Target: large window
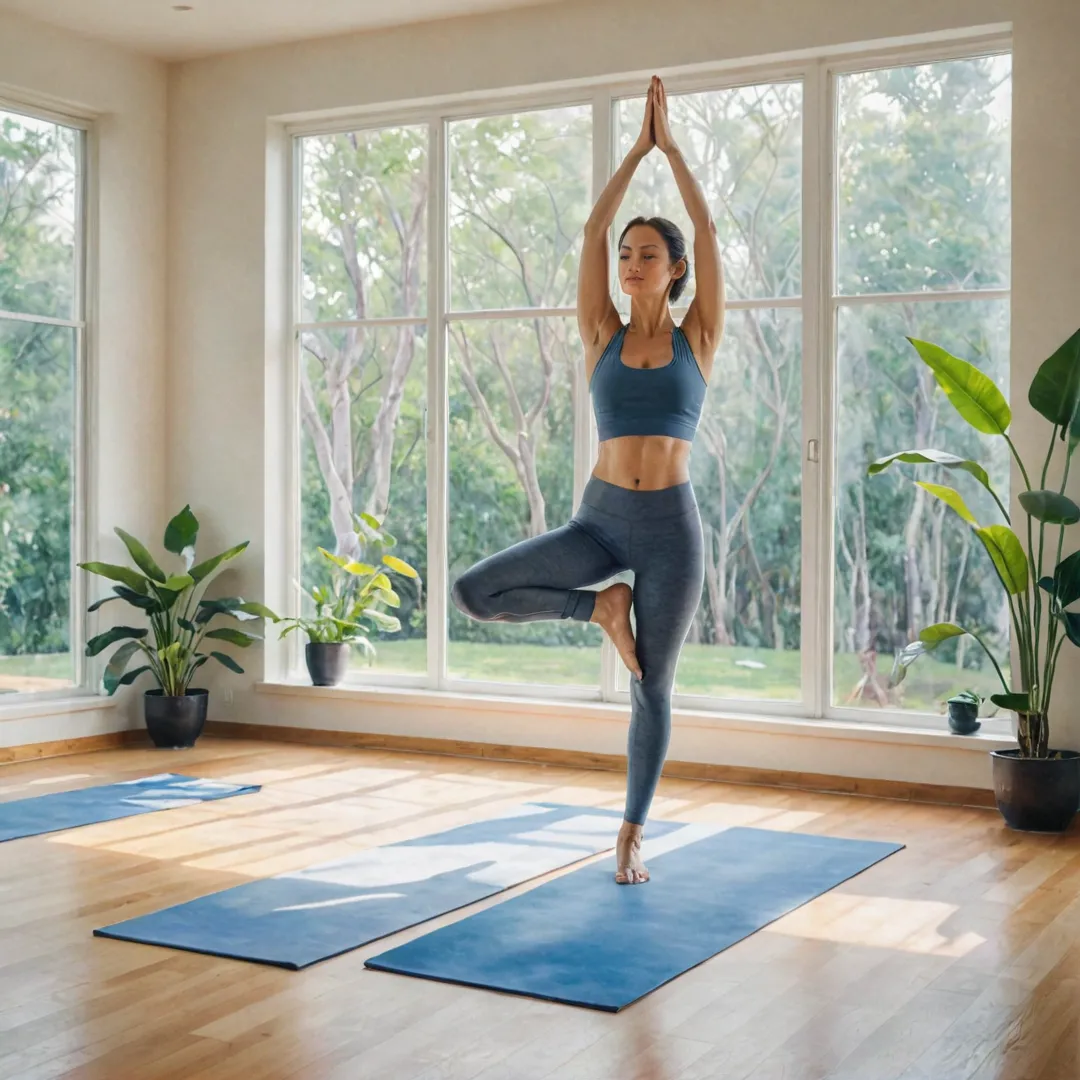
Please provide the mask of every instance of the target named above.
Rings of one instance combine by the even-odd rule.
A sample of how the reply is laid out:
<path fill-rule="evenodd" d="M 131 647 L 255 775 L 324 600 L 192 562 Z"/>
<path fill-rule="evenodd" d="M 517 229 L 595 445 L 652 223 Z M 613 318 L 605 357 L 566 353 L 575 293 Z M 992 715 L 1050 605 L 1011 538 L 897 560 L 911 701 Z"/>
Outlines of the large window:
<path fill-rule="evenodd" d="M 725 697 L 801 701 L 801 371 L 802 83 L 790 81 L 670 96 L 669 112 L 675 138 L 704 191 L 719 232 L 729 305 L 723 347 L 718 351 L 691 460 L 691 477 L 701 510 L 705 548 L 705 582 L 699 610 L 685 644 L 677 672 L 676 693 Z M 693 233 L 668 162 L 659 154 L 652 154 L 634 176 L 626 201 L 627 213 L 657 213 L 678 223 L 690 243 Z M 641 128 L 644 98 L 619 103 L 619 152 L 627 153 Z M 680 302 L 688 305 L 694 295 L 692 281 Z M 619 293 L 623 317 L 629 316 L 628 298 Z M 620 683 L 628 688 L 628 672 L 619 671 Z"/>
<path fill-rule="evenodd" d="M 911 482 L 913 476 L 951 486 L 944 468 L 866 476 L 866 462 L 902 449 L 939 448 L 984 462 L 998 491 L 1008 491 L 1009 464 L 1004 442 L 977 435 L 955 411 L 905 337 L 931 341 L 976 364 L 1008 392 L 1010 208 L 1009 187 L 1010 57 L 998 56 L 845 74 L 837 82 L 835 312 L 835 400 L 836 462 L 833 705 L 936 713 L 945 697 L 967 685 L 988 696 L 997 681 L 982 649 L 967 649 L 968 638 L 921 659 L 897 688 L 888 686 L 893 655 L 929 623 L 955 621 L 979 629 L 1007 659 L 1009 610 L 988 558 L 954 513 Z M 997 521 L 996 507 L 984 489 L 975 482 L 963 492 L 982 521 Z"/>
<path fill-rule="evenodd" d="M 73 562 L 79 555 L 76 489 L 83 339 L 83 132 L 76 128 L 0 107 L 0 694 L 57 690 L 79 682 L 82 668 L 79 652 L 82 620 L 73 586 Z"/>
<path fill-rule="evenodd" d="M 449 581 L 488 554 L 564 523 L 573 513 L 574 451 L 574 383 L 584 377 L 574 310 L 578 253 L 592 189 L 592 109 L 587 106 L 573 106 L 451 122 L 448 128 L 450 317 L 448 322 L 449 468 L 448 543 Z M 447 670 L 450 677 L 518 683 L 597 684 L 601 629 L 567 620 L 517 624 L 472 622 L 453 607 L 449 608 Z"/>
<path fill-rule="evenodd" d="M 676 677 L 676 702 L 813 716 L 941 713 L 941 700 L 956 689 L 989 686 L 981 654 L 961 648 L 922 659 L 898 691 L 887 686 L 892 657 L 924 622 L 966 619 L 1007 644 L 1007 622 L 980 551 L 900 470 L 868 479 L 865 466 L 877 456 L 918 444 L 981 457 L 1007 490 L 1008 462 L 956 421 L 904 336 L 926 337 L 977 363 L 1007 387 L 1010 58 L 996 53 L 817 63 L 734 80 L 667 81 L 674 134 L 710 204 L 724 255 L 728 316 L 690 463 L 705 536 L 705 585 Z M 424 583 L 401 582 L 401 631 L 379 636 L 372 667 L 357 659 L 355 679 L 479 692 L 528 687 L 555 697 L 625 700 L 629 677 L 596 626 L 559 620 L 515 625 L 469 621 L 448 600 L 452 580 L 479 559 L 567 521 L 595 460 L 597 443 L 574 312 L 580 234 L 593 200 L 639 131 L 644 99 L 600 89 L 587 98 L 508 99 L 504 108 L 405 117 L 343 134 L 298 133 L 297 417 L 302 427 L 300 475 L 301 575 L 306 586 L 320 580 L 316 546 L 347 548 L 351 513 L 367 509 L 384 519 Z M 614 228 L 637 214 L 662 214 L 693 235 L 667 162 L 657 151 L 636 173 Z M 611 261 L 613 294 L 624 318 L 628 313 Z M 692 281 L 674 314 L 680 320 L 694 294 Z"/>
<path fill-rule="evenodd" d="M 397 127 L 301 139 L 300 258 L 298 352 L 298 413 L 302 427 L 300 477 L 301 582 L 306 590 L 328 583 L 328 562 L 317 549 L 357 556 L 356 514 L 364 512 L 378 517 L 398 542 L 393 551 L 427 579 L 426 346 L 427 273 L 428 133 L 426 125 Z M 373 667 L 380 671 L 421 673 L 427 670 L 425 595 L 409 581 L 399 590 L 401 632 L 376 638 Z"/>

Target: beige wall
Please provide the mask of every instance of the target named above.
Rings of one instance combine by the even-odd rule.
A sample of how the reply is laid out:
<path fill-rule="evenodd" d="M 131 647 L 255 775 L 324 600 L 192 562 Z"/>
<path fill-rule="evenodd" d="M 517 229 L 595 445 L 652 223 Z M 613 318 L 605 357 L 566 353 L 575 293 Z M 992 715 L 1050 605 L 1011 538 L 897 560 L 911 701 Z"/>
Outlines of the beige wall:
<path fill-rule="evenodd" d="M 118 524 L 152 543 L 160 543 L 164 521 L 167 446 L 163 437 L 165 370 L 165 243 L 167 78 L 163 64 L 0 12 L 0 97 L 18 100 L 52 99 L 56 109 L 94 114 L 97 146 L 96 263 L 91 270 L 98 289 L 91 311 L 93 378 L 88 412 L 91 434 L 89 523 L 92 557 L 122 562 L 127 554 L 112 530 Z M 18 723 L 0 723 L 0 745 L 90 734 L 125 725 L 126 709 L 72 713 L 68 725 Z M 94 598 L 102 586 L 92 584 Z"/>
<path fill-rule="evenodd" d="M 1075 121 L 1080 94 L 1080 69 L 1075 60 L 1075 46 L 1080 40 L 1080 4 L 1073 0 L 1050 0 L 1021 7 L 1015 21 L 1013 124 L 1013 210 L 1011 368 L 1014 437 L 1036 485 L 1035 469 L 1041 469 L 1049 437 L 1047 422 L 1027 404 L 1027 390 L 1038 365 L 1080 326 L 1080 132 Z M 1060 658 L 1052 708 L 1055 739 L 1061 745 L 1080 750 L 1080 652 L 1067 641 Z M 1075 458 L 1067 492 L 1080 503 L 1080 454 Z M 1077 546 L 1079 528 L 1073 527 L 1070 551 Z M 1023 488 L 1014 468 L 1013 491 Z M 1060 473 L 1052 481 L 1059 486 Z"/>

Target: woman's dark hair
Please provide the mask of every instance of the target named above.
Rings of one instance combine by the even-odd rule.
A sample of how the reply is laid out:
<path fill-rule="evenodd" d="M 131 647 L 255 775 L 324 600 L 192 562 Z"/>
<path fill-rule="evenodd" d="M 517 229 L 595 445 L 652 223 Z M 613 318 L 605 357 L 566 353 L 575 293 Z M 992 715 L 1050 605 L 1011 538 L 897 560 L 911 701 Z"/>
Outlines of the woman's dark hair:
<path fill-rule="evenodd" d="M 628 222 L 620 236 L 618 247 L 620 251 L 627 232 L 632 228 L 643 225 L 652 227 L 660 233 L 664 240 L 672 263 L 682 260 L 686 262 L 686 269 L 682 276 L 673 281 L 669 293 L 669 302 L 674 303 L 685 289 L 690 271 L 690 265 L 685 237 L 679 227 L 671 221 L 660 216 L 648 217 L 638 216 Z"/>

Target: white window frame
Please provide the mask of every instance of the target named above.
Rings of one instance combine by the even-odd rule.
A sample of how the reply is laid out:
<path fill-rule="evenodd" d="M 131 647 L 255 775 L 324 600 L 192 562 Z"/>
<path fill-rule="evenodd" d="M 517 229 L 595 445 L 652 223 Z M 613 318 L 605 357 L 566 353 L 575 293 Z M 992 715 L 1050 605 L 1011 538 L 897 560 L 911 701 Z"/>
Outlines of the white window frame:
<path fill-rule="evenodd" d="M 822 67 L 818 76 L 825 84 L 819 93 L 825 107 L 818 123 L 824 125 L 825 136 L 820 143 L 827 151 L 819 163 L 820 251 L 818 352 L 827 362 L 818 365 L 821 444 L 820 486 L 827 497 L 819 497 L 814 507 L 824 520 L 817 522 L 816 564 L 809 579 L 824 590 L 817 599 L 814 635 L 824 653 L 815 673 L 818 680 L 815 718 L 837 721 L 902 724 L 910 728 L 940 728 L 942 717 L 928 713 L 840 706 L 833 704 L 833 651 L 835 643 L 835 483 L 835 386 L 838 314 L 841 307 L 869 303 L 935 302 L 940 303 L 1011 298 L 1011 288 L 962 291 L 940 290 L 911 293 L 840 294 L 835 287 L 837 196 L 835 177 L 837 118 L 837 83 L 840 76 L 876 69 L 961 59 L 1012 52 L 1011 35 L 969 42 L 966 49 L 944 44 L 934 49 L 923 48 L 839 58 Z M 1011 720 L 1005 716 L 982 720 L 982 731 L 995 734 L 1012 734 Z"/>
<path fill-rule="evenodd" d="M 729 89 L 756 83 L 801 81 L 803 86 L 803 152 L 802 293 L 794 297 L 728 300 L 727 309 L 799 307 L 802 314 L 802 631 L 801 635 L 802 701 L 784 701 L 673 694 L 672 707 L 726 715 L 785 717 L 941 729 L 942 717 L 927 713 L 837 707 L 832 704 L 834 451 L 833 410 L 837 307 L 843 303 L 904 301 L 910 294 L 875 294 L 863 298 L 834 294 L 836 89 L 838 76 L 852 72 L 1012 52 L 1009 28 L 994 26 L 947 34 L 921 35 L 896 44 L 806 52 L 795 60 L 699 65 L 662 71 L 670 94 Z M 616 167 L 616 107 L 621 98 L 641 97 L 644 75 L 615 78 L 600 78 L 518 92 L 475 92 L 416 105 L 380 106 L 286 124 L 283 131 L 291 145 L 289 246 L 291 321 L 287 414 L 293 421 L 290 442 L 287 548 L 290 581 L 296 581 L 300 545 L 299 478 L 300 427 L 298 393 L 301 330 L 320 324 L 301 323 L 300 208 L 300 140 L 308 136 L 424 124 L 429 128 L 428 285 L 426 317 L 355 320 L 336 325 L 427 324 L 427 470 L 428 484 L 427 673 L 357 672 L 351 673 L 346 686 L 412 688 L 501 697 L 543 694 L 548 700 L 629 704 L 628 680 L 614 647 L 604 638 L 598 684 L 588 687 L 478 681 L 449 677 L 446 670 L 448 581 L 447 546 L 447 327 L 456 320 L 575 315 L 575 308 L 456 311 L 449 309 L 447 130 L 452 121 L 562 106 L 592 105 L 594 199 Z M 574 503 L 576 507 L 595 461 L 599 442 L 585 386 L 574 403 Z M 299 635 L 292 635 L 283 657 L 286 681 L 306 681 Z M 914 297 L 937 302 L 1008 297 L 1009 289 L 961 293 L 940 291 Z M 291 616 L 299 612 L 300 590 L 290 587 Z M 1008 732 L 1007 721 L 992 720 L 989 729 Z"/>
<path fill-rule="evenodd" d="M 99 671 L 84 654 L 89 628 L 87 575 L 76 564 L 88 561 L 93 528 L 92 515 L 93 500 L 89 437 L 93 371 L 93 324 L 88 316 L 96 302 L 96 282 L 91 272 L 97 247 L 96 178 L 97 142 L 95 124 L 91 117 L 64 111 L 63 105 L 0 89 L 0 110 L 67 127 L 77 132 L 76 153 L 78 180 L 75 191 L 76 201 L 72 319 L 28 315 L 0 309 L 0 319 L 66 327 L 75 330 L 73 404 L 71 533 L 70 538 L 69 647 L 73 655 L 73 684 L 49 690 L 11 692 L 0 696 L 0 705 L 65 699 L 77 695 L 97 695 L 92 683 Z"/>

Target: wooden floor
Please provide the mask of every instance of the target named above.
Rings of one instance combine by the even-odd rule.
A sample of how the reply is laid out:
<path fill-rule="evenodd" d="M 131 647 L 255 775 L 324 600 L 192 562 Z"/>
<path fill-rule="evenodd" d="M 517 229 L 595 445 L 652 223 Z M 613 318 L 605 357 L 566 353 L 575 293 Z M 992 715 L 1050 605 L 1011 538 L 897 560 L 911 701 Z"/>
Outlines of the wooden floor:
<path fill-rule="evenodd" d="M 617 1015 L 369 971 L 363 959 L 466 913 L 457 914 L 298 972 L 92 937 L 92 929 L 240 883 L 467 822 L 524 799 L 561 800 L 620 809 L 623 780 L 618 774 L 429 756 L 205 739 L 192 751 L 118 750 L 0 766 L 2 801 L 170 770 L 264 785 L 258 794 L 0 844 L 0 1076 L 6 1080 L 370 1080 L 706 1080 L 1076 1080 L 1080 1075 L 1080 831 L 1054 838 L 1006 831 L 996 812 L 688 781 L 663 781 L 654 816 L 904 842 L 907 849 L 691 971 Z"/>

